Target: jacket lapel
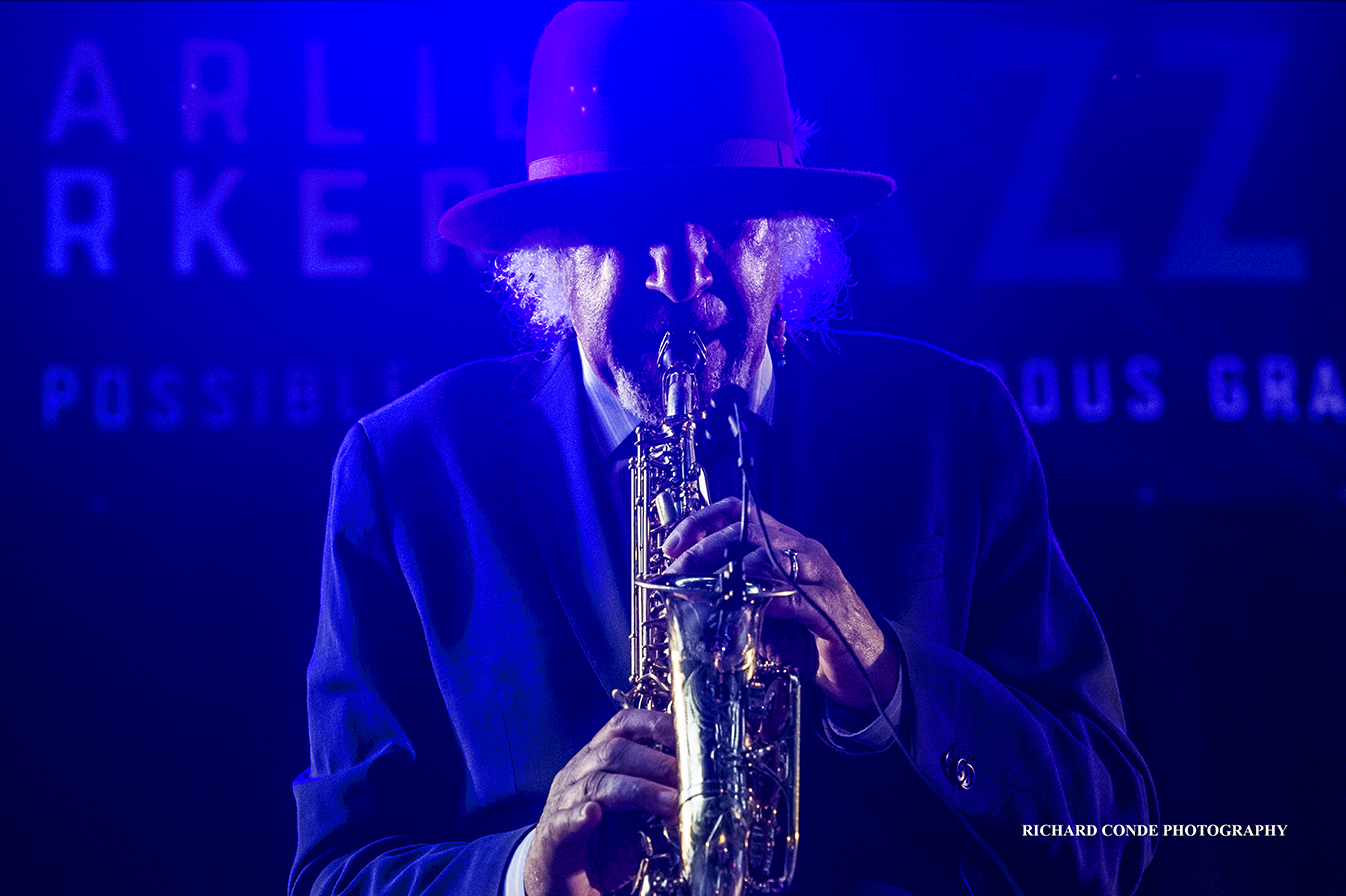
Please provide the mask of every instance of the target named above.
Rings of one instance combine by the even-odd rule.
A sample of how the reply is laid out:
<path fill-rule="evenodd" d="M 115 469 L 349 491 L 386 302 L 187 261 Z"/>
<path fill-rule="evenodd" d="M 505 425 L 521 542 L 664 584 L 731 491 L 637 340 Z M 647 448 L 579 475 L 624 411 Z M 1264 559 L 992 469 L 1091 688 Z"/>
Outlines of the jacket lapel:
<path fill-rule="evenodd" d="M 545 362 L 528 367 L 513 386 L 531 398 L 495 424 L 511 471 L 523 497 L 523 506 L 542 560 L 576 636 L 605 692 L 627 688 L 629 627 L 625 577 L 618 578 L 611 560 L 614 548 L 608 540 L 616 534 L 604 525 L 607 488 L 582 392 L 577 353 L 569 342 Z"/>
<path fill-rule="evenodd" d="M 804 535 L 822 542 L 834 557 L 842 556 L 850 523 L 844 511 L 850 422 L 845 418 L 845 409 L 851 406 L 850 396 L 836 394 L 834 373 L 845 361 L 805 334 L 790 340 L 785 367 L 777 370 L 776 405 L 774 420 L 776 458 L 772 471 L 774 516 Z"/>

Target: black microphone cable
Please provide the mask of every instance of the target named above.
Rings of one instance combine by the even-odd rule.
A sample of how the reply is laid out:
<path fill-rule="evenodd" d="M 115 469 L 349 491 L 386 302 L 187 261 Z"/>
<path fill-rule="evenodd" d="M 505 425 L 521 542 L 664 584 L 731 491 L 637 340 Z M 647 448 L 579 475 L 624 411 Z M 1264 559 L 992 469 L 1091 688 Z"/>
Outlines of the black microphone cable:
<path fill-rule="evenodd" d="M 750 473 L 751 464 L 747 456 L 740 400 L 730 400 L 739 455 L 739 468 L 741 477 L 740 552 L 746 552 L 748 541 L 749 500 L 763 534 L 764 547 L 772 565 L 783 581 L 789 582 L 810 607 L 822 617 L 839 642 L 843 645 L 865 684 L 876 713 L 883 721 L 893 740 L 893 745 L 900 751 L 917 774 L 925 778 L 901 739 L 896 726 L 880 703 L 876 688 L 854 649 L 833 619 L 806 590 L 785 571 L 776 555 Z M 1000 876 L 1016 896 L 1023 896 L 1023 891 L 998 854 L 957 807 L 947 800 L 943 800 L 968 835 L 995 867 Z M 899 670 L 898 687 L 902 684 Z M 931 785 L 932 791 L 939 792 Z"/>

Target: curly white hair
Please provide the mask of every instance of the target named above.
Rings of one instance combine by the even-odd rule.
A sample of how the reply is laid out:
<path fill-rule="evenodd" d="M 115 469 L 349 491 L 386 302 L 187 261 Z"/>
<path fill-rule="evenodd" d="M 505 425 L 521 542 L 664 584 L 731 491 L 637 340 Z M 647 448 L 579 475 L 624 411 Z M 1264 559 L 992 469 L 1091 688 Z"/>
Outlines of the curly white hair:
<path fill-rule="evenodd" d="M 786 213 L 769 221 L 779 247 L 781 267 L 780 309 L 789 327 L 796 330 L 825 330 L 834 319 L 845 316 L 846 289 L 849 284 L 850 264 L 839 229 L 834 221 L 798 213 Z M 503 254 L 495 260 L 492 270 L 495 289 L 502 301 L 504 315 L 510 323 L 519 345 L 547 348 L 573 332 L 567 313 L 575 269 L 573 248 L 556 244 L 560 239 L 548 239 L 544 233 L 528 245 Z"/>

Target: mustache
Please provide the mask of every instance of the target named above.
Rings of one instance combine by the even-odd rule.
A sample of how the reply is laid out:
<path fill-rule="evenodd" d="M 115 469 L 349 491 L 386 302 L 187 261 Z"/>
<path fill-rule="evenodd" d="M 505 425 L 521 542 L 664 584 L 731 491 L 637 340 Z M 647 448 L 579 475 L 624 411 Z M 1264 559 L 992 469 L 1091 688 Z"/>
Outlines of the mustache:
<path fill-rule="evenodd" d="M 713 292 L 706 292 L 687 302 L 675 304 L 663 301 L 644 317 L 642 330 L 645 334 L 659 336 L 671 330 L 693 330 L 703 335 L 717 331 L 734 322 L 727 303 Z"/>

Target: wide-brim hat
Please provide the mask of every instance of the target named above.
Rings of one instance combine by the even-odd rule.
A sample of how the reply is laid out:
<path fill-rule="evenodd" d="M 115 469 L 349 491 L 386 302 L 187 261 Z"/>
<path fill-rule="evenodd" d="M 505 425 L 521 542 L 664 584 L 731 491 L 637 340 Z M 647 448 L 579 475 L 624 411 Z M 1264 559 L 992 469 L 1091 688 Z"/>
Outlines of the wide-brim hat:
<path fill-rule="evenodd" d="M 891 178 L 870 172 L 803 167 L 795 141 L 795 114 L 789 101 L 779 41 L 763 13 L 744 3 L 656 2 L 617 3 L 576 3 L 561 11 L 545 29 L 535 53 L 530 77 L 526 139 L 527 180 L 472 195 L 445 212 L 438 227 L 443 237 L 466 248 L 496 252 L 512 250 L 530 232 L 563 224 L 610 223 L 650 214 L 693 220 L 765 217 L 792 210 L 830 218 L 853 216 L 875 205 L 894 189 Z"/>

